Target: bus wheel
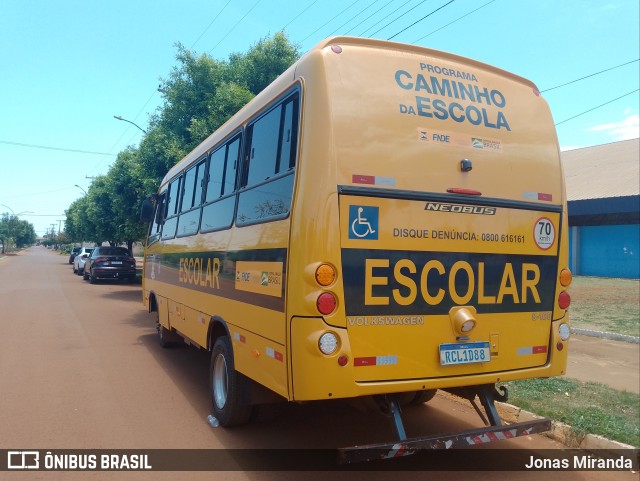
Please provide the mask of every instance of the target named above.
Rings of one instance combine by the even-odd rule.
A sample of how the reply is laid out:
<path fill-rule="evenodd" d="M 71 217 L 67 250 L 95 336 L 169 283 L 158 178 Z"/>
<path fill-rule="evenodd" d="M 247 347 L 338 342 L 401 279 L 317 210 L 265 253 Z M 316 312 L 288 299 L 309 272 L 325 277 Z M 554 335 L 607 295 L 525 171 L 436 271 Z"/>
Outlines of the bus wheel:
<path fill-rule="evenodd" d="M 249 421 L 253 410 L 253 406 L 239 404 L 239 398 L 240 376 L 234 367 L 232 346 L 228 336 L 221 336 L 216 340 L 212 352 L 210 370 L 210 385 L 214 414 L 222 426 L 231 426 L 245 424 Z"/>
<path fill-rule="evenodd" d="M 429 389 L 431 390 L 416 391 L 414 396 L 412 400 L 407 404 L 411 405 L 419 405 L 427 402 L 431 400 L 435 396 L 437 389 Z"/>
<path fill-rule="evenodd" d="M 158 339 L 159 343 L 162 348 L 169 348 L 175 346 L 179 339 L 178 335 L 166 328 L 160 323 L 160 313 L 156 309 L 156 328 L 158 335 Z"/>
<path fill-rule="evenodd" d="M 435 396 L 437 390 L 433 389 L 429 390 L 425 390 L 412 392 L 407 392 L 396 394 L 396 398 L 401 406 L 415 406 L 420 405 L 429 401 Z"/>
<path fill-rule="evenodd" d="M 164 348 L 168 348 L 174 346 L 175 342 L 174 337 L 170 331 L 165 328 L 165 327 L 158 323 L 156 327 L 158 334 L 158 338 L 160 346 Z"/>

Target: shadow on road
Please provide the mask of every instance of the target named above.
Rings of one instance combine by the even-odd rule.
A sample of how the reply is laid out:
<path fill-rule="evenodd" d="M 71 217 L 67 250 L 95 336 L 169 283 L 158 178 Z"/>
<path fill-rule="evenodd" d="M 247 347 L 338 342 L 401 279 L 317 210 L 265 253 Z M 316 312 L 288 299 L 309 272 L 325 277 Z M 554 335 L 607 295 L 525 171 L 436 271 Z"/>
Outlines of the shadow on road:
<path fill-rule="evenodd" d="M 140 289 L 125 289 L 127 290 L 122 290 L 105 292 L 101 295 L 104 297 L 111 300 L 125 301 L 130 302 L 135 302 L 142 305 L 142 293 Z"/>

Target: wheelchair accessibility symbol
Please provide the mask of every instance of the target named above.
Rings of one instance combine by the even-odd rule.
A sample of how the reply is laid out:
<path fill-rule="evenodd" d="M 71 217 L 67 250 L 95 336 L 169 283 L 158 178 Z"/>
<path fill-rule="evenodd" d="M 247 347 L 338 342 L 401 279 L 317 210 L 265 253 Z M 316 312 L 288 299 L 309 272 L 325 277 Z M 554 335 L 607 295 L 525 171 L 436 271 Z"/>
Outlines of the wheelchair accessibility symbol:
<path fill-rule="evenodd" d="M 378 227 L 379 207 L 350 205 L 349 208 L 349 222 L 350 226 L 349 235 L 349 239 L 355 239 L 378 240 Z"/>

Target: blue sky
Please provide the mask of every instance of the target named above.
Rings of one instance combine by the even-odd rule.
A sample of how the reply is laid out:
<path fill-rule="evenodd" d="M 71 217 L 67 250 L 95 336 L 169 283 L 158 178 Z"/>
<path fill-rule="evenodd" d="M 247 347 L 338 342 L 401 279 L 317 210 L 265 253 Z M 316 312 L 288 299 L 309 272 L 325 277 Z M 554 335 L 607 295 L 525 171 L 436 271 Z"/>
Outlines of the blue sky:
<path fill-rule="evenodd" d="M 33 223 L 39 236 L 53 225 L 63 225 L 64 210 L 88 188 L 92 177 L 106 173 L 118 152 L 139 142 L 143 134 L 130 124 L 114 119 L 117 114 L 146 128 L 148 117 L 163 102 L 157 87 L 175 65 L 176 43 L 222 60 L 233 52 L 245 52 L 253 43 L 286 27 L 289 38 L 305 52 L 325 37 L 342 34 L 379 38 L 420 45 L 477 59 L 531 79 L 542 91 L 640 58 L 639 7 L 638 0 L 320 0 L 181 0 L 109 0 L 67 0 L 61 3 L 47 0 L 1 0 L 0 15 L 0 212 L 12 212 Z M 638 137 L 640 67 L 638 61 L 542 94 L 551 105 L 562 150 L 590 146 Z M 603 104 L 607 105 L 567 121 L 563 121 Z M 437 12 L 410 26 L 440 7 Z"/>

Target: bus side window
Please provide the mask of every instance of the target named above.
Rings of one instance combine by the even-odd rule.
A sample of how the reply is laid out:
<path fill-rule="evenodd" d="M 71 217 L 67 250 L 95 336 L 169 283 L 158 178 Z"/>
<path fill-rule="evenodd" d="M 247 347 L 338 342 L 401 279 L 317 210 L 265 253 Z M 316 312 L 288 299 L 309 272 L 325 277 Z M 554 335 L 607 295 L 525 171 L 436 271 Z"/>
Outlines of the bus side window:
<path fill-rule="evenodd" d="M 209 164 L 209 169 L 208 182 L 206 192 L 206 201 L 207 203 L 216 199 L 222 195 L 222 188 L 224 176 L 224 165 L 226 149 L 224 145 L 211 154 Z"/>
<path fill-rule="evenodd" d="M 297 96 L 285 104 L 283 115 L 283 123 L 281 132 L 280 153 L 278 165 L 278 172 L 282 172 L 294 168 L 296 157 L 295 155 L 297 146 L 297 130 L 298 108 Z"/>
<path fill-rule="evenodd" d="M 160 237 L 164 218 L 165 201 L 167 192 L 168 191 L 164 190 L 158 195 L 155 207 L 154 219 L 150 227 L 147 245 L 150 245 L 158 241 Z"/>
<path fill-rule="evenodd" d="M 202 186 L 206 164 L 204 159 L 196 165 L 188 170 L 184 176 L 184 185 L 181 204 L 181 212 L 177 229 L 177 236 L 193 235 L 197 232 L 200 221 L 200 212 L 199 208 L 202 200 Z"/>
<path fill-rule="evenodd" d="M 277 172 L 277 158 L 279 134 L 281 111 L 281 107 L 277 107 L 261 118 L 250 127 L 252 131 L 251 139 L 251 143 L 249 147 L 249 166 L 247 180 L 247 185 L 251 185 L 265 180 L 274 176 Z"/>
<path fill-rule="evenodd" d="M 223 196 L 234 192 L 236 185 L 236 177 L 237 167 L 239 163 L 238 154 L 239 156 L 240 139 L 238 136 L 232 143 L 228 144 L 226 161 L 225 164 L 225 172 L 223 190 Z"/>
<path fill-rule="evenodd" d="M 240 138 L 239 135 L 220 147 L 211 155 L 209 163 L 209 173 L 206 196 L 206 204 L 202 209 L 201 231 L 204 232 L 231 227 L 235 206 L 235 194 L 236 176 Z"/>
<path fill-rule="evenodd" d="M 247 139 L 245 153 L 245 162 L 240 191 L 236 219 L 238 225 L 244 225 L 287 217 L 290 208 L 293 189 L 293 170 L 296 161 L 298 118 L 298 94 L 296 93 L 281 103 L 247 128 Z"/>
<path fill-rule="evenodd" d="M 161 237 L 163 241 L 175 237 L 178 219 L 177 214 L 179 210 L 179 202 L 182 190 L 182 175 L 172 181 L 169 186 L 168 192 L 167 209 Z"/>

